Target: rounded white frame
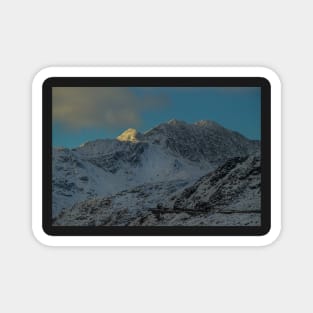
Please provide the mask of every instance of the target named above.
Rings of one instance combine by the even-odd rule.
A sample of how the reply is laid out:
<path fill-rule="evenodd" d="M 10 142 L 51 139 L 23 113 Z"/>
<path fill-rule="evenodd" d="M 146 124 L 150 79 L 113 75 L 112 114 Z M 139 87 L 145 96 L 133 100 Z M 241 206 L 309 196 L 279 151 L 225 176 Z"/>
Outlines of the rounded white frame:
<path fill-rule="evenodd" d="M 278 238 L 281 228 L 281 86 L 280 79 L 274 71 L 264 67 L 48 67 L 37 73 L 32 83 L 32 226 L 33 234 L 40 243 L 50 246 L 262 246 L 270 244 Z M 54 77 L 168 77 L 264 77 L 271 83 L 271 230 L 263 236 L 52 236 L 45 233 L 42 227 L 42 84 L 47 78 Z"/>

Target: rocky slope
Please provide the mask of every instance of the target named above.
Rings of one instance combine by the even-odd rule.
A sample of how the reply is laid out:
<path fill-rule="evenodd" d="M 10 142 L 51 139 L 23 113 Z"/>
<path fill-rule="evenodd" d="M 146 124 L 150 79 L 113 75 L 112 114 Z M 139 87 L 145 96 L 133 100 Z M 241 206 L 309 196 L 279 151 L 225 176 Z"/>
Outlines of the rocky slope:
<path fill-rule="evenodd" d="M 217 169 L 194 182 L 174 181 L 170 183 L 148 184 L 117 193 L 113 196 L 85 201 L 75 204 L 71 209 L 63 210 L 55 220 L 54 225 L 89 226 L 166 226 L 180 225 L 184 226 L 207 225 L 225 225 L 229 226 L 248 225 L 260 225 L 261 221 L 260 207 L 261 201 L 260 183 L 261 179 L 261 169 L 259 156 L 252 156 L 248 157 L 238 157 L 230 159 Z"/>

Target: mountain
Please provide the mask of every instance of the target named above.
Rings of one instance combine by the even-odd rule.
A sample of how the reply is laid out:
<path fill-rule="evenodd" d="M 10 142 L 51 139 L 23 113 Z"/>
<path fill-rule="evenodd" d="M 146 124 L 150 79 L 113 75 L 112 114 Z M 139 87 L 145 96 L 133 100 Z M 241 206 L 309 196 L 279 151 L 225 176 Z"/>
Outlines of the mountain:
<path fill-rule="evenodd" d="M 238 157 L 230 159 L 224 164 L 191 184 L 181 181 L 169 182 L 157 184 L 147 184 L 103 198 L 99 198 L 78 203 L 68 210 L 63 210 L 55 221 L 55 225 L 88 226 L 103 226 L 107 225 L 124 226 L 163 226 L 180 225 L 184 226 L 207 225 L 226 225 L 230 226 L 243 225 L 257 226 L 261 224 L 261 193 L 260 188 L 261 176 L 260 156 L 251 156 L 249 157 Z"/>
<path fill-rule="evenodd" d="M 259 145 L 258 142 L 249 140 L 237 132 L 229 130 L 212 121 L 200 121 L 193 124 L 189 124 L 185 122 L 176 120 L 175 119 L 160 125 L 150 130 L 144 134 L 145 139 L 151 142 L 160 144 L 182 157 L 194 161 L 208 160 L 214 164 L 222 164 L 227 159 L 232 157 L 251 154 Z"/>
<path fill-rule="evenodd" d="M 243 157 L 259 152 L 259 142 L 248 139 L 236 132 L 226 129 L 212 121 L 200 121 L 194 124 L 189 124 L 182 121 L 172 120 L 166 123 L 161 124 L 144 133 L 140 133 L 133 129 L 128 129 L 115 139 L 107 139 L 91 141 L 73 149 L 59 148 L 53 148 L 52 159 L 53 217 L 57 217 L 61 211 L 68 210 L 77 203 L 104 197 L 115 197 L 118 193 L 135 195 L 137 192 L 129 192 L 139 187 L 157 189 L 161 192 L 148 192 L 147 198 L 154 198 L 152 202 L 140 200 L 151 207 L 164 199 L 164 194 L 172 194 L 179 191 L 184 187 L 192 184 L 202 176 L 211 172 L 231 158 L 236 157 Z M 125 196 L 120 195 L 120 200 Z"/>

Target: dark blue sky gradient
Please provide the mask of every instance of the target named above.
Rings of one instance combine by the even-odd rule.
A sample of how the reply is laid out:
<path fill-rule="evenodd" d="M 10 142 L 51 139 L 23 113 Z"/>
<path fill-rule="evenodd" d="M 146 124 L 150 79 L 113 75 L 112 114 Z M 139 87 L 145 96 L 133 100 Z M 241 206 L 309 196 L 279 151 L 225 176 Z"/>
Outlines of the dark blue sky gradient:
<path fill-rule="evenodd" d="M 160 107 L 142 107 L 138 113 L 140 117 L 140 121 L 139 125 L 121 125 L 113 129 L 104 125 L 102 127 L 83 129 L 72 129 L 57 121 L 53 121 L 53 146 L 75 147 L 87 141 L 98 139 L 111 138 L 115 138 L 126 129 L 131 127 L 136 129 L 141 132 L 146 131 L 173 118 L 191 123 L 201 120 L 212 120 L 229 129 L 237 131 L 250 139 L 260 139 L 261 123 L 261 90 L 257 87 L 159 87 L 128 87 L 138 97 L 146 97 L 160 95 L 166 100 Z"/>

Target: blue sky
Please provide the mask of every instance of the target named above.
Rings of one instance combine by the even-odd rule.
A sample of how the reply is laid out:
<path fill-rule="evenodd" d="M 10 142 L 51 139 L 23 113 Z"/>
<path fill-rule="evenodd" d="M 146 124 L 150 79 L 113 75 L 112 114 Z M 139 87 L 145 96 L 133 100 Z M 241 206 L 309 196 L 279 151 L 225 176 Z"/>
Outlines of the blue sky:
<path fill-rule="evenodd" d="M 53 146 L 74 147 L 91 140 L 109 138 L 115 138 L 125 130 L 129 128 L 135 128 L 142 133 L 173 118 L 191 123 L 201 120 L 212 120 L 231 130 L 235 130 L 251 139 L 260 139 L 261 123 L 261 90 L 257 87 L 95 87 L 91 88 L 81 87 L 53 87 Z"/>

